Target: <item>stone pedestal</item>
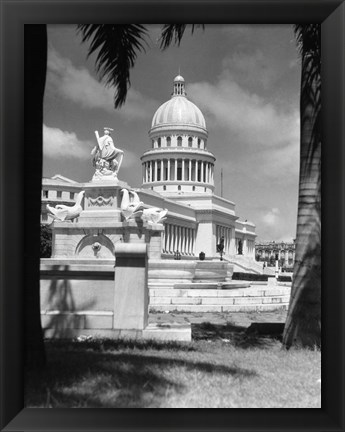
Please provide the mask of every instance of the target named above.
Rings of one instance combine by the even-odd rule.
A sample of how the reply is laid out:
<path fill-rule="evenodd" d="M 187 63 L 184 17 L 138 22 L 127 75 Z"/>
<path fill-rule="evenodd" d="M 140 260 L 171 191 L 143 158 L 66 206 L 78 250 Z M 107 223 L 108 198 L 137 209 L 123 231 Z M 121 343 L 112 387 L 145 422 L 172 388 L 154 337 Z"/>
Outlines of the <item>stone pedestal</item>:
<path fill-rule="evenodd" d="M 148 294 L 147 271 L 147 244 L 137 243 L 115 244 L 116 266 L 115 281 L 114 304 L 114 320 L 113 329 L 138 330 L 142 330 L 148 325 Z"/>

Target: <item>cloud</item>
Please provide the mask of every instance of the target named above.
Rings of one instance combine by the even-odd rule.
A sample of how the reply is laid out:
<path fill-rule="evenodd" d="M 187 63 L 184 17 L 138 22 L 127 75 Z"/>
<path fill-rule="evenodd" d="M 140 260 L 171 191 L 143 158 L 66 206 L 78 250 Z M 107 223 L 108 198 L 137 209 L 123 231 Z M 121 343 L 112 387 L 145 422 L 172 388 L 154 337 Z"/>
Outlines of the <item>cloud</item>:
<path fill-rule="evenodd" d="M 86 68 L 76 68 L 69 59 L 62 57 L 54 48 L 50 47 L 48 54 L 48 65 L 47 86 L 48 90 L 86 109 L 100 109 L 113 114 L 114 112 L 114 89 L 106 87 L 95 79 Z M 131 87 L 128 92 L 126 104 L 116 112 L 127 120 L 145 119 L 150 118 L 160 102 L 149 99 Z"/>
<path fill-rule="evenodd" d="M 265 225 L 270 227 L 276 225 L 278 225 L 277 224 L 279 220 L 280 210 L 277 208 L 272 208 L 270 211 L 263 215 L 262 220 L 262 221 Z"/>
<path fill-rule="evenodd" d="M 44 156 L 52 158 L 61 159 L 61 158 L 66 159 L 72 158 L 85 160 L 91 158 L 90 153 L 95 144 L 90 141 L 83 141 L 78 139 L 75 133 L 62 130 L 58 128 L 54 128 L 43 125 L 43 148 Z"/>
<path fill-rule="evenodd" d="M 236 154 L 236 165 L 243 170 L 248 167 L 257 177 L 274 178 L 280 175 L 287 177 L 291 175 L 296 176 L 298 172 L 299 144 L 299 110 L 280 109 L 271 102 L 267 102 L 265 98 L 243 88 L 228 74 L 224 72 L 221 78 L 214 84 L 202 82 L 189 85 L 189 91 L 193 96 L 193 100 L 202 110 L 214 130 L 218 130 L 219 135 L 226 137 L 226 141 L 223 145 L 223 152 L 222 159 L 228 157 L 228 164 L 232 164 Z M 222 150 L 217 150 L 219 157 Z"/>

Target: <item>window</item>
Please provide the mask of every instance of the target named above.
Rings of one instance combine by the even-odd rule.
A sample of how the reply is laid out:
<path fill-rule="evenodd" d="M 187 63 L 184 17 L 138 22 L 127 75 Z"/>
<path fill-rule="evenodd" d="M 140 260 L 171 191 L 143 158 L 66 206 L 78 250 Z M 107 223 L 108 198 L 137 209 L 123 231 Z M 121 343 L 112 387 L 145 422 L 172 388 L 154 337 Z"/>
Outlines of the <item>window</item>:
<path fill-rule="evenodd" d="M 57 198 L 61 198 L 62 196 L 62 191 L 57 191 Z"/>
<path fill-rule="evenodd" d="M 193 143 L 192 137 L 189 137 L 188 140 L 188 146 L 191 147 L 192 147 L 192 141 Z"/>
<path fill-rule="evenodd" d="M 193 186 L 192 190 L 195 191 L 195 186 Z"/>
<path fill-rule="evenodd" d="M 166 190 L 166 186 L 164 184 L 163 188 L 164 192 Z"/>
<path fill-rule="evenodd" d="M 199 137 L 198 139 L 198 148 L 202 147 L 201 146 L 201 141 Z"/>
<path fill-rule="evenodd" d="M 154 140 L 152 138 L 152 148 L 154 148 Z"/>
<path fill-rule="evenodd" d="M 158 138 L 158 147 L 161 147 L 161 138 Z"/>
<path fill-rule="evenodd" d="M 70 192 L 70 199 L 73 200 L 74 198 L 74 193 L 72 192 Z"/>
<path fill-rule="evenodd" d="M 43 196 L 44 198 L 48 198 L 48 191 L 46 190 L 43 191 Z"/>
<path fill-rule="evenodd" d="M 167 137 L 167 146 L 170 147 L 171 145 L 171 137 Z"/>
<path fill-rule="evenodd" d="M 181 190 L 181 186 L 179 184 L 178 189 L 179 190 Z"/>
<path fill-rule="evenodd" d="M 177 139 L 177 146 L 180 146 L 178 147 L 182 146 L 182 138 L 180 135 Z"/>

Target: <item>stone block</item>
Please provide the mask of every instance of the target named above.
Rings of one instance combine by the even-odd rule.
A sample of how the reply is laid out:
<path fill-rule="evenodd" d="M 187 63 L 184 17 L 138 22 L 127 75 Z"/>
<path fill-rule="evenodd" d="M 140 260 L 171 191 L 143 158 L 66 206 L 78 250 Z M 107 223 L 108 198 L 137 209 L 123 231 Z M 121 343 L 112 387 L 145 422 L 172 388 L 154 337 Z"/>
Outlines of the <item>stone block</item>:
<path fill-rule="evenodd" d="M 172 303 L 172 299 L 169 297 L 151 297 L 149 301 L 151 305 L 152 304 L 170 304 Z"/>
<path fill-rule="evenodd" d="M 188 291 L 188 297 L 218 297 L 218 290 L 212 290 L 204 289 L 200 290 L 196 289 L 191 289 L 189 290 Z"/>
<path fill-rule="evenodd" d="M 172 288 L 170 289 L 150 289 L 149 291 L 150 299 L 153 297 L 172 297 L 183 296 L 187 296 L 187 292 L 188 291 L 184 292 L 181 290 L 176 290 Z"/>
<path fill-rule="evenodd" d="M 234 300 L 234 304 L 237 305 L 257 304 L 262 304 L 263 300 L 263 297 L 243 297 L 241 298 L 235 298 Z"/>
<path fill-rule="evenodd" d="M 85 328 L 88 329 L 112 329 L 113 325 L 113 316 L 91 315 L 86 315 L 85 318 Z"/>
<path fill-rule="evenodd" d="M 140 243 L 124 243 L 115 245 L 116 264 L 115 279 L 114 304 L 114 320 L 113 329 L 128 330 L 141 330 L 145 328 L 148 322 L 148 295 L 147 272 L 147 245 Z"/>
<path fill-rule="evenodd" d="M 266 304 L 258 305 L 257 310 L 260 311 L 272 311 L 283 310 L 287 310 L 288 308 L 288 304 L 283 304 L 279 303 L 281 304 Z"/>
<path fill-rule="evenodd" d="M 217 293 L 217 297 L 222 298 L 231 297 L 243 297 L 244 295 L 244 290 L 234 290 L 228 291 L 218 290 Z"/>
<path fill-rule="evenodd" d="M 197 305 L 202 303 L 202 299 L 198 298 L 183 298 L 175 297 L 171 299 L 171 304 L 175 305 Z"/>
<path fill-rule="evenodd" d="M 62 272 L 64 279 L 45 279 L 40 281 L 41 305 L 41 310 L 56 310 L 62 312 L 69 312 L 81 310 L 113 310 L 114 300 L 114 282 L 111 280 L 98 280 L 90 276 L 80 277 L 71 275 L 67 272 Z"/>
<path fill-rule="evenodd" d="M 230 297 L 226 297 L 220 298 L 219 297 L 215 298 L 214 297 L 212 298 L 203 298 L 201 299 L 202 305 L 229 305 L 234 304 L 234 299 Z"/>
<path fill-rule="evenodd" d="M 264 291 L 264 295 L 267 296 L 280 296 L 285 295 L 290 292 L 285 289 L 280 288 L 276 288 L 274 289 L 268 289 Z"/>
<path fill-rule="evenodd" d="M 48 328 L 53 330 L 57 336 L 61 337 L 65 334 L 68 329 L 85 329 L 85 315 L 79 315 L 72 313 L 47 312 L 43 315 L 41 315 L 41 322 L 44 329 Z"/>
<path fill-rule="evenodd" d="M 273 297 L 267 297 L 263 298 L 263 304 L 270 304 L 289 303 L 290 297 L 288 296 L 277 296 Z"/>
<path fill-rule="evenodd" d="M 226 305 L 222 306 L 222 312 L 247 312 L 256 311 L 258 305 L 252 304 L 248 305 Z"/>

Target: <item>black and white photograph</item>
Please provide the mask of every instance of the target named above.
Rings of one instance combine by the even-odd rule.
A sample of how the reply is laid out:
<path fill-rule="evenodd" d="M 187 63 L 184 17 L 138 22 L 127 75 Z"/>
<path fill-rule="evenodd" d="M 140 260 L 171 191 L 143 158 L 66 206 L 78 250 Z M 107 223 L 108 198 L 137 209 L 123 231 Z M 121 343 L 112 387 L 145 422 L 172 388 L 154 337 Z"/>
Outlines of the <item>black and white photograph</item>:
<path fill-rule="evenodd" d="M 25 407 L 34 408 L 321 408 L 321 24 L 138 24 L 26 25 L 25 39 L 35 55 L 25 61 L 38 73 L 31 84 L 43 98 L 41 135 L 43 143 L 41 179 L 39 291 L 25 304 L 31 319 L 28 362 L 25 371 Z"/>

